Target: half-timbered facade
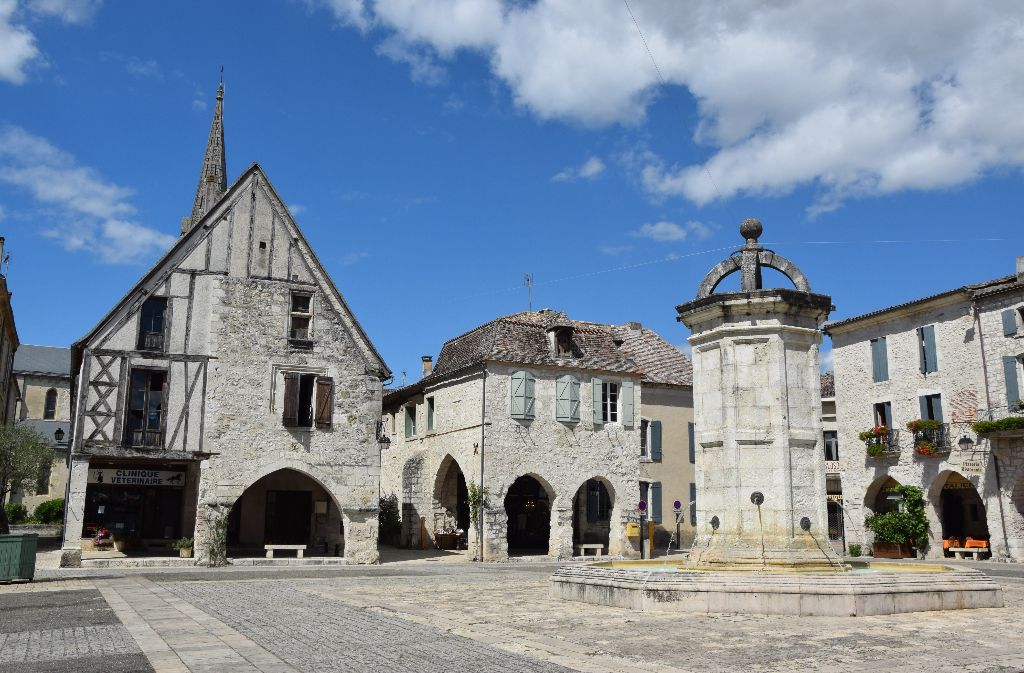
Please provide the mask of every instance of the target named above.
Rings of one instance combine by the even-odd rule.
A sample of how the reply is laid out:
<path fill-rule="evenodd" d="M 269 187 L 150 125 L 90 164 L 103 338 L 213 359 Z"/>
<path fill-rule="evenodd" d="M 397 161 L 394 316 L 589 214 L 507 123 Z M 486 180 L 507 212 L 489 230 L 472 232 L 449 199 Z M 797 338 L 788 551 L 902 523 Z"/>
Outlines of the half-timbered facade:
<path fill-rule="evenodd" d="M 72 350 L 73 395 L 72 458 L 63 563 L 74 565 L 100 529 L 136 539 L 151 549 L 194 535 L 198 563 L 209 557 L 212 525 L 226 515 L 228 546 L 244 555 L 263 555 L 264 544 L 306 544 L 309 554 L 344 555 L 348 562 L 376 562 L 379 457 L 374 435 L 380 411 L 382 380 L 391 375 L 260 166 L 254 163 L 229 187 L 225 181 L 221 91 L 192 215 L 183 219 L 181 239 Z"/>

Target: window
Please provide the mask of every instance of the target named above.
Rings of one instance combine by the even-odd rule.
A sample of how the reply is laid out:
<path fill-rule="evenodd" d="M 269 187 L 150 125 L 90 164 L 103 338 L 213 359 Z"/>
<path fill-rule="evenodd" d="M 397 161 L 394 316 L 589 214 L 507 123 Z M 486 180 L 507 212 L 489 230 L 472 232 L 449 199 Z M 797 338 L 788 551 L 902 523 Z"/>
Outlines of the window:
<path fill-rule="evenodd" d="M 165 315 L 167 302 L 166 298 L 150 298 L 144 302 L 142 310 L 138 346 L 139 350 L 164 350 L 164 339 Z"/>
<path fill-rule="evenodd" d="M 434 411 L 435 413 L 435 401 L 433 397 L 426 399 L 427 405 L 427 431 L 433 431 L 435 428 Z"/>
<path fill-rule="evenodd" d="M 874 425 L 877 426 L 883 425 L 891 427 L 892 425 L 891 402 L 874 403 Z"/>
<path fill-rule="evenodd" d="M 36 487 L 35 495 L 48 495 L 50 490 L 50 479 L 52 468 L 52 466 L 46 468 L 45 472 L 38 481 Z"/>
<path fill-rule="evenodd" d="M 333 417 L 333 377 L 287 372 L 284 375 L 285 384 L 284 393 L 284 407 L 282 417 L 282 423 L 285 427 L 316 428 L 331 428 Z"/>
<path fill-rule="evenodd" d="M 1015 335 L 1017 331 L 1016 314 L 1013 309 L 1003 310 L 1001 314 L 1004 336 L 1011 336 Z"/>
<path fill-rule="evenodd" d="M 527 371 L 521 371 L 511 374 L 511 400 L 512 404 L 511 415 L 512 419 L 531 420 L 535 418 L 535 377 Z"/>
<path fill-rule="evenodd" d="M 830 461 L 839 461 L 838 450 L 838 433 L 835 431 L 824 431 L 824 438 L 825 460 Z"/>
<path fill-rule="evenodd" d="M 416 410 L 415 406 L 407 406 L 405 409 L 405 437 L 409 438 L 416 435 Z"/>
<path fill-rule="evenodd" d="M 158 448 L 162 446 L 162 437 L 165 407 L 164 400 L 166 393 L 166 372 L 136 369 L 131 373 L 131 386 L 126 434 L 126 441 L 129 446 Z"/>
<path fill-rule="evenodd" d="M 54 420 L 56 417 L 56 410 L 58 394 L 56 389 L 51 389 L 46 392 L 45 399 L 44 412 L 43 416 L 44 420 Z"/>
<path fill-rule="evenodd" d="M 602 422 L 618 422 L 618 385 L 614 383 L 606 382 L 602 384 Z"/>
<path fill-rule="evenodd" d="M 596 479 L 590 479 L 587 483 L 587 522 L 610 521 L 612 506 L 612 500 L 606 488 L 602 482 Z"/>
<path fill-rule="evenodd" d="M 572 357 L 571 340 L 571 329 L 559 329 L 555 335 L 555 357 Z"/>
<path fill-rule="evenodd" d="M 579 397 L 580 381 L 571 375 L 563 375 L 556 380 L 556 420 L 564 422 L 580 422 L 580 402 Z"/>
<path fill-rule="evenodd" d="M 291 297 L 291 305 L 289 329 L 289 338 L 294 346 L 307 346 L 312 341 L 311 332 L 312 308 L 312 295 L 293 293 Z"/>
<path fill-rule="evenodd" d="M 934 330 L 934 326 L 927 326 L 917 329 L 918 334 L 920 357 L 920 371 L 924 374 L 930 373 L 938 371 L 935 339 Z"/>
<path fill-rule="evenodd" d="M 941 399 L 941 395 L 936 394 L 934 395 L 919 396 L 921 416 L 920 418 L 924 420 L 936 420 L 941 422 L 943 418 Z"/>
<path fill-rule="evenodd" d="M 870 341 L 871 346 L 873 377 L 873 382 L 881 382 L 889 380 L 886 339 L 884 336 Z"/>
<path fill-rule="evenodd" d="M 645 420 L 641 420 L 640 429 L 640 457 L 646 457 L 648 453 L 648 441 L 649 421 Z"/>

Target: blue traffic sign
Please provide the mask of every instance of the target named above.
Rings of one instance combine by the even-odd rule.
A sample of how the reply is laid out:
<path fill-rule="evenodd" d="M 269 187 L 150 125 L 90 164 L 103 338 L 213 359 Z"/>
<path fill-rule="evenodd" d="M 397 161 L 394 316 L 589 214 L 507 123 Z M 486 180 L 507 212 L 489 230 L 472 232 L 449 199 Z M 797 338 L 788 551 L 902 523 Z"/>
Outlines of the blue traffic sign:
<path fill-rule="evenodd" d="M 646 511 L 647 507 L 647 503 L 644 501 L 640 501 L 638 505 L 639 510 L 642 512 Z"/>
<path fill-rule="evenodd" d="M 674 508 L 675 510 L 679 510 L 681 509 L 681 505 L 680 501 L 674 501 Z"/>

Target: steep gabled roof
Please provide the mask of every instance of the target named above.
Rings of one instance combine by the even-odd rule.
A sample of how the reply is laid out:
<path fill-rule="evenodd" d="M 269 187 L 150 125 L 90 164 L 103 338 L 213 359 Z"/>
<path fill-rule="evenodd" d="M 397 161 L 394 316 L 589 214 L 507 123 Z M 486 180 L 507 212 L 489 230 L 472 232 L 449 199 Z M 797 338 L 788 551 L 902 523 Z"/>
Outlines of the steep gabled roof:
<path fill-rule="evenodd" d="M 251 179 L 259 180 L 269 191 L 281 219 L 294 233 L 295 242 L 310 260 L 328 299 L 332 301 L 335 309 L 356 345 L 368 369 L 383 379 L 390 377 L 391 373 L 383 359 L 375 348 L 273 186 L 260 166 L 255 161 L 233 183 L 214 206 L 179 239 L 161 258 L 86 335 L 73 344 L 73 372 L 78 370 L 82 348 L 108 325 L 123 316 L 143 295 L 153 292 L 180 263 L 211 235 L 215 225 L 232 206 L 234 202 L 249 185 Z"/>
<path fill-rule="evenodd" d="M 666 384 L 693 386 L 692 359 L 652 330 L 643 328 L 637 322 L 621 326 L 610 327 L 617 340 L 623 341 L 619 351 L 635 361 L 644 374 L 644 381 Z"/>
<path fill-rule="evenodd" d="M 51 376 L 70 376 L 71 348 L 21 344 L 15 354 L 13 368 L 13 372 L 21 374 L 39 374 Z"/>

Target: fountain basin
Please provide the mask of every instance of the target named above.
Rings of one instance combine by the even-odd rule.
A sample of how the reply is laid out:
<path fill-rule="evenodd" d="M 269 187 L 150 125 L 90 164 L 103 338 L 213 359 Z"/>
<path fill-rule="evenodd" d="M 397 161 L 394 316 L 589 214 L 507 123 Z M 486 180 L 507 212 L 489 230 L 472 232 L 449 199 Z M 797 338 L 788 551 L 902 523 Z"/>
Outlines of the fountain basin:
<path fill-rule="evenodd" d="M 1001 588 L 981 571 L 938 565 L 912 567 L 871 563 L 859 569 L 875 572 L 696 571 L 680 570 L 665 572 L 655 570 L 664 563 L 654 561 L 646 568 L 637 564 L 604 564 L 560 567 L 549 580 L 551 597 L 643 611 L 669 611 L 691 613 L 726 613 L 825 616 L 862 616 L 943 610 L 1004 607 Z"/>

